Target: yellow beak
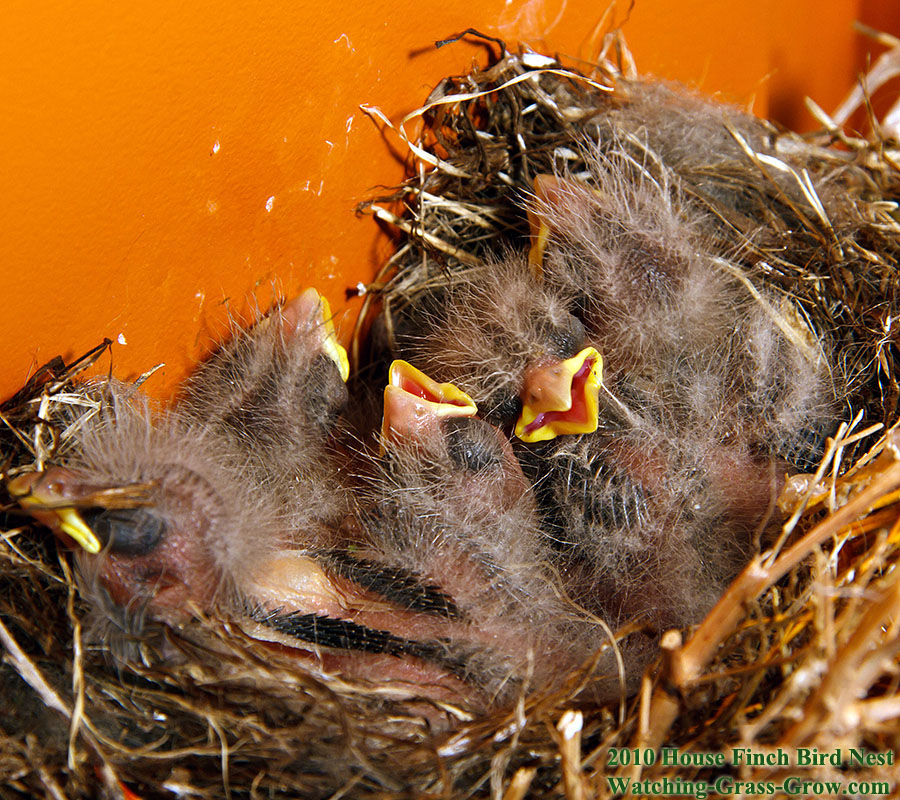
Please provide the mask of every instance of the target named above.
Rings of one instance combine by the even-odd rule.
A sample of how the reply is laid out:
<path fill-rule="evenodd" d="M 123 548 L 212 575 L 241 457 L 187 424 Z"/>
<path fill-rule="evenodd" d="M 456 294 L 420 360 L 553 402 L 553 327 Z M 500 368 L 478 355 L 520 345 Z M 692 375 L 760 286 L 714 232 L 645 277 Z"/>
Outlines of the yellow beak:
<path fill-rule="evenodd" d="M 76 509 L 70 505 L 62 505 L 68 502 L 64 497 L 53 489 L 56 480 L 43 481 L 45 476 L 39 473 L 32 473 L 16 477 L 7 483 L 7 489 L 11 496 L 15 497 L 21 506 L 50 527 L 57 529 L 71 538 L 90 554 L 100 553 L 101 543 L 90 527 L 86 524 Z"/>
<path fill-rule="evenodd" d="M 533 368 L 526 373 L 522 396 L 523 408 L 515 428 L 515 434 L 522 440 L 529 443 L 552 439 L 559 435 L 589 433 L 597 430 L 599 414 L 598 403 L 599 389 L 602 378 L 602 358 L 596 348 L 588 347 L 570 359 Z"/>
<path fill-rule="evenodd" d="M 80 545 L 87 552 L 93 554 L 99 553 L 101 548 L 100 542 L 94 533 L 74 508 L 62 508 L 55 511 L 59 519 L 60 530 L 69 536 Z"/>
<path fill-rule="evenodd" d="M 388 441 L 398 436 L 415 436 L 418 429 L 442 417 L 469 417 L 477 414 L 477 407 L 471 397 L 451 383 L 438 383 L 405 361 L 395 360 L 389 369 L 389 383 L 384 392 L 384 413 L 382 429 L 383 440 Z"/>
<path fill-rule="evenodd" d="M 342 379 L 345 384 L 349 377 L 349 362 L 346 350 L 338 341 L 335 330 L 330 305 L 325 297 L 319 296 L 319 304 L 321 312 L 321 329 L 323 333 L 322 342 L 323 351 L 337 366 Z M 308 288 L 307 292 L 315 292 L 316 290 Z"/>
<path fill-rule="evenodd" d="M 335 364 L 344 383 L 349 379 L 349 362 L 346 350 L 339 343 L 336 335 L 330 306 L 326 298 L 320 295 L 314 288 L 310 287 L 286 304 L 281 312 L 286 336 L 290 336 L 293 330 L 298 329 L 313 330 L 318 339 L 322 350 Z M 270 316 L 258 323 L 262 325 L 269 324 Z"/>
<path fill-rule="evenodd" d="M 546 173 L 535 176 L 533 183 L 534 193 L 539 206 L 527 208 L 527 214 L 531 243 L 528 256 L 528 260 L 534 276 L 540 280 L 543 275 L 543 259 L 552 229 L 549 223 L 541 213 L 540 208 L 541 204 L 553 207 L 560 204 L 560 194 L 565 190 L 566 182 Z"/>
<path fill-rule="evenodd" d="M 341 379 L 345 384 L 350 376 L 350 362 L 347 356 L 347 352 L 341 345 L 334 330 L 334 318 L 331 313 L 331 307 L 326 299 L 310 286 L 299 298 L 299 303 L 317 307 L 317 316 L 313 318 L 318 324 L 322 342 L 322 350 L 335 364 L 341 374 Z"/>

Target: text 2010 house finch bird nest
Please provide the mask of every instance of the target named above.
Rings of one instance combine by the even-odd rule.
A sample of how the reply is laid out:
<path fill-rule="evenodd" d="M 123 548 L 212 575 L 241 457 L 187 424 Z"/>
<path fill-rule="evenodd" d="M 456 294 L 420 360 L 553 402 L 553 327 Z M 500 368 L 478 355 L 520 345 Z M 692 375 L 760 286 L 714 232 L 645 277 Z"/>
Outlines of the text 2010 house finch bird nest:
<path fill-rule="evenodd" d="M 897 422 L 898 186 L 894 132 L 876 125 L 865 140 L 842 131 L 847 109 L 804 138 L 678 89 L 639 80 L 606 58 L 588 75 L 531 52 L 508 53 L 500 43 L 490 67 L 444 81 L 411 120 L 422 121 L 415 138 L 399 128 L 410 154 L 410 180 L 367 207 L 398 237 L 397 254 L 369 290 L 382 303 L 370 343 L 356 342 L 350 406 L 365 384 L 389 383 L 381 431 L 347 430 L 346 363 L 318 294 L 305 292 L 242 332 L 198 370 L 170 411 L 153 411 L 134 386 L 77 379 L 84 362 L 52 363 L 0 408 L 8 516 L 2 548 L 2 684 L 7 712 L 0 720 L 0 776 L 8 796 L 605 797 L 624 792 L 703 795 L 708 789 L 770 795 L 789 777 L 812 782 L 806 793 L 831 791 L 824 782 L 864 782 L 858 793 L 894 790 L 898 724 L 900 444 Z M 15 510 L 23 507 L 78 551 L 76 556 Z M 871 79 L 890 73 L 900 48 L 892 41 Z M 797 751 L 829 756 L 799 766 Z"/>

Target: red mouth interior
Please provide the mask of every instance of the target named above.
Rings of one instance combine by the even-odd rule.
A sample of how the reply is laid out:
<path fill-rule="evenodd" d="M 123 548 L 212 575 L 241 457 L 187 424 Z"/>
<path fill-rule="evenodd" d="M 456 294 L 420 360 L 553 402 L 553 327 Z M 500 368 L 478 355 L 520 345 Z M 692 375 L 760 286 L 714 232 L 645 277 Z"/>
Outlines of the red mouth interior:
<path fill-rule="evenodd" d="M 437 404 L 448 404 L 460 407 L 466 407 L 467 404 L 461 400 L 451 400 L 431 391 L 417 382 L 412 378 L 405 376 L 400 378 L 399 387 L 405 392 L 409 394 Z"/>
<path fill-rule="evenodd" d="M 555 421 L 563 420 L 573 422 L 580 422 L 587 421 L 587 406 L 585 398 L 586 394 L 584 389 L 586 382 L 596 360 L 594 357 L 589 357 L 574 375 L 571 384 L 571 409 L 564 411 L 549 411 L 539 413 L 533 422 L 527 425 L 524 430 L 524 434 L 529 434 L 538 429 Z"/>

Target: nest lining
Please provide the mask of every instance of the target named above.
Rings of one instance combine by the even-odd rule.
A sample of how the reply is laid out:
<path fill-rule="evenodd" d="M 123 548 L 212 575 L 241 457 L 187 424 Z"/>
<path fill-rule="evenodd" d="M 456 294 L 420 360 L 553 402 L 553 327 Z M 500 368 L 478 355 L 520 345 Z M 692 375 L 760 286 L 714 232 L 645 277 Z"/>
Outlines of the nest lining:
<path fill-rule="evenodd" d="M 811 195 L 802 207 L 773 180 L 746 180 L 747 170 L 781 169 L 750 151 L 742 171 L 714 165 L 682 180 L 716 215 L 715 192 L 744 193 L 751 216 L 718 209 L 723 247 L 751 277 L 790 296 L 816 330 L 830 330 L 846 360 L 849 410 L 815 476 L 798 485 L 779 546 L 751 562 L 696 632 L 664 637 L 659 670 L 649 670 L 639 695 L 622 707 L 594 707 L 576 697 L 583 673 L 553 694 L 523 696 L 515 706 L 474 720 L 460 716 L 455 730 L 435 734 L 421 716 L 389 705 L 379 688 L 313 678 L 293 669 L 223 620 L 200 619 L 189 633 L 152 625 L 137 662 L 116 665 L 91 647 L 82 620 L 86 617 L 68 561 L 43 531 L 17 526 L 21 519 L 10 514 L 0 550 L 0 637 L 6 654 L 0 673 L 10 714 L 0 726 L 0 783 L 8 797 L 182 796 L 401 797 L 611 797 L 608 776 L 711 781 L 716 773 L 708 767 L 608 766 L 610 747 L 668 747 L 712 753 L 745 746 L 758 753 L 793 747 L 900 749 L 898 660 L 900 439 L 897 434 L 897 343 L 891 326 L 898 310 L 898 170 L 887 140 L 850 138 L 835 125 L 809 139 L 772 129 L 775 151 L 802 153 L 809 170 L 832 174 L 853 199 L 853 223 L 835 224 Z M 414 116 L 424 121 L 420 137 L 404 135 L 412 156 L 409 182 L 366 208 L 396 229 L 399 250 L 374 283 L 368 300 L 383 297 L 388 337 L 413 299 L 482 266 L 497 247 L 523 247 L 528 232 L 520 204 L 534 177 L 562 158 L 578 173 L 578 140 L 610 105 L 626 100 L 637 79 L 605 60 L 589 76 L 529 53 L 503 51 L 489 69 L 446 80 Z M 5 475 L 45 463 L 63 451 L 70 431 L 94 411 L 90 394 L 77 379 L 86 363 L 101 356 L 102 348 L 71 364 L 54 361 L 0 408 Z M 731 767 L 735 780 L 779 780 L 786 772 L 774 767 Z M 802 771 L 804 778 L 848 780 L 852 772 L 827 765 Z M 877 767 L 852 771 L 857 779 L 897 781 L 896 771 Z M 770 238 L 753 236 L 749 220 L 764 219 Z M 801 171 L 788 166 L 801 193 L 808 186 Z"/>

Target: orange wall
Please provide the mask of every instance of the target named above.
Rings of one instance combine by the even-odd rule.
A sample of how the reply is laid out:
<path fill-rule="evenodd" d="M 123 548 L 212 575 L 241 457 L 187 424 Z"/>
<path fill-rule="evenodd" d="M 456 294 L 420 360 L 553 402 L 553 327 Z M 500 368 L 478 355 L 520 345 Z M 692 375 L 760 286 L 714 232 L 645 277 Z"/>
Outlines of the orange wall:
<path fill-rule="evenodd" d="M 601 18 L 602 3 L 579 0 L 484 0 L 477 4 L 444 0 L 219 2 L 159 0 L 151 4 L 8 1 L 4 7 L 0 59 L 0 232 L 3 356 L 0 360 L 0 399 L 15 390 L 37 365 L 58 354 L 76 356 L 107 336 L 114 340 L 114 370 L 121 378 L 135 375 L 163 360 L 168 365 L 146 387 L 163 397 L 226 328 L 226 303 L 240 311 L 257 289 L 264 305 L 274 280 L 289 294 L 314 283 L 341 309 L 346 288 L 370 277 L 388 252 L 389 244 L 370 218 L 357 219 L 352 209 L 374 186 L 397 183 L 403 172 L 359 103 L 377 105 L 394 120 L 418 105 L 442 76 L 463 71 L 483 50 L 463 43 L 435 51 L 430 43 L 469 26 L 543 49 L 589 58 L 596 43 L 590 32 Z M 800 101 L 807 91 L 826 109 L 833 108 L 850 85 L 867 45 L 849 29 L 851 21 L 876 3 L 851 0 L 777 2 L 773 0 L 637 0 L 624 31 L 641 71 L 689 82 L 767 113 L 771 110 L 793 125 L 809 125 Z M 341 317 L 344 334 L 349 331 L 355 300 Z M 894 11 L 889 21 L 900 34 L 900 13 Z"/>

